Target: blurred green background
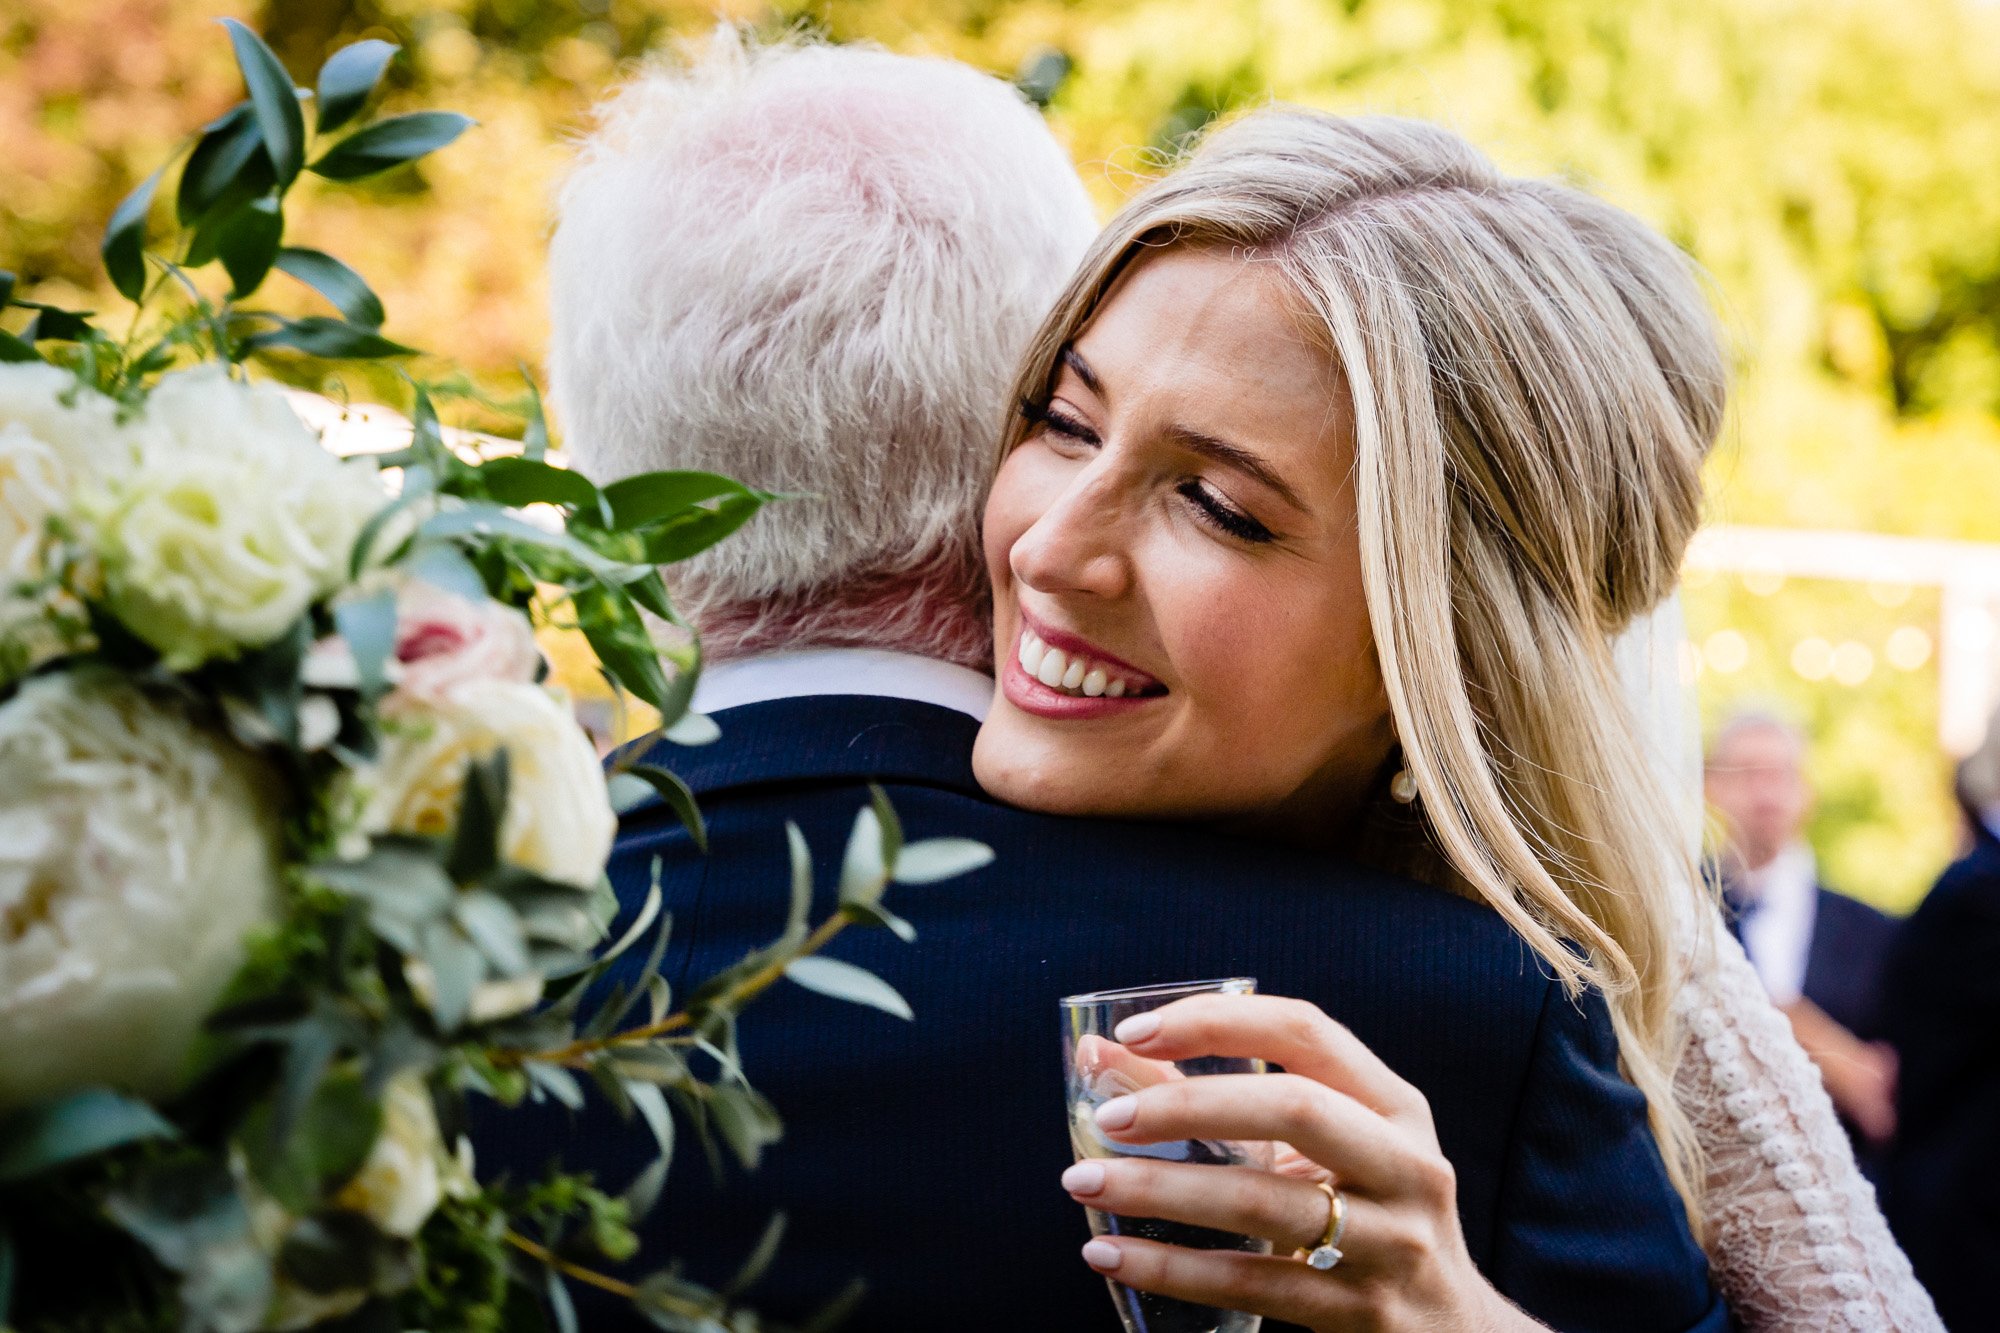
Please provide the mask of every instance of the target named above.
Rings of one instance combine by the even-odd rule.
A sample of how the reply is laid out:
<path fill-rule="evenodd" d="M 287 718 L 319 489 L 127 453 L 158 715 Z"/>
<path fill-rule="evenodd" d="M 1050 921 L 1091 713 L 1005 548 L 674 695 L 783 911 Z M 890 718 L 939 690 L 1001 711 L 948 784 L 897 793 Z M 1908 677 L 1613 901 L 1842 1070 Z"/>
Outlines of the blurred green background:
<path fill-rule="evenodd" d="M 1651 220 L 1707 266 L 1739 359 L 1737 410 L 1711 470 L 1713 522 L 2000 542 L 2000 5 L 1972 0 L 1323 0 L 842 0 L 807 6 L 606 0 L 8 0 L 0 14 L 0 259 L 51 300 L 116 308 L 97 284 L 97 231 L 119 198 L 187 132 L 240 96 L 227 42 L 212 19 L 230 13 L 262 31 L 303 83 L 336 43 L 376 35 L 406 47 L 390 74 L 389 108 L 451 107 L 481 121 L 458 146 L 360 191 L 300 191 L 291 241 L 326 246 L 360 269 L 386 299 L 391 337 L 441 351 L 502 393 L 519 363 L 539 364 L 544 329 L 543 254 L 551 186 L 595 99 L 637 60 L 726 18 L 956 57 L 1048 90 L 1050 116 L 1107 211 L 1184 135 L 1226 110 L 1274 96 L 1340 111 L 1391 111 L 1443 120 L 1488 148 L 1507 169 L 1571 177 Z M 1890 909 L 1907 909 L 1952 852 L 1958 832 L 1937 732 L 1940 598 L 1935 587 L 1700 571 L 1691 578 L 1687 610 L 1709 718 L 1742 699 L 1778 705 L 1809 726 L 1820 802 L 1813 835 L 1831 883 Z"/>

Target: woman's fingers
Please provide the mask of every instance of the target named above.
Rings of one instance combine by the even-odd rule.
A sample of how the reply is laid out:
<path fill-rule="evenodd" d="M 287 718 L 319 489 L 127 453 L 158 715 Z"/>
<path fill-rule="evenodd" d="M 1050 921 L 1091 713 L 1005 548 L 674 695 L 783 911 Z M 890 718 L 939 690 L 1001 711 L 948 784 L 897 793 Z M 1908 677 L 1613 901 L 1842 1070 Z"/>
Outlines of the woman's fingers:
<path fill-rule="evenodd" d="M 1327 1168 L 1343 1183 L 1383 1198 L 1408 1194 L 1432 1161 L 1441 1165 L 1443 1159 L 1423 1152 L 1410 1133 L 1341 1092 L 1293 1073 L 1258 1075 L 1215 1075 L 1162 1084 L 1110 1100 L 1096 1110 L 1097 1127 L 1113 1142 L 1137 1144 L 1183 1140 L 1283 1141 Z"/>
<path fill-rule="evenodd" d="M 1107 1098 L 1122 1092 L 1131 1092 L 1163 1082 L 1180 1080 L 1186 1076 L 1170 1061 L 1146 1058 L 1111 1040 L 1095 1035 L 1085 1035 L 1076 1044 L 1073 1057 L 1079 1082 L 1097 1096 Z"/>
<path fill-rule="evenodd" d="M 1392 1071 L 1349 1030 L 1307 1002 L 1277 996 L 1216 994 L 1192 996 L 1126 1020 L 1114 1031 L 1118 1040 L 1136 1053 L 1151 1059 L 1178 1060 L 1209 1056 L 1264 1059 L 1281 1065 L 1288 1071 L 1338 1089 L 1376 1111 L 1398 1121 L 1430 1127 L 1429 1105 L 1420 1092 Z"/>
<path fill-rule="evenodd" d="M 1127 1237 L 1097 1237 L 1083 1247 L 1083 1256 L 1091 1267 L 1126 1286 L 1208 1306 L 1254 1314 L 1316 1328 L 1338 1327 L 1342 1312 L 1355 1303 L 1344 1283 L 1293 1259 L 1233 1252 L 1194 1250 Z"/>
<path fill-rule="evenodd" d="M 1066 1170 L 1061 1183 L 1080 1204 L 1116 1216 L 1161 1219 L 1272 1240 L 1280 1253 L 1317 1246 L 1325 1236 L 1331 1217 L 1331 1204 L 1325 1192 L 1316 1185 L 1251 1168 L 1158 1162 L 1134 1158 L 1083 1161 Z M 1386 1209 L 1366 1199 L 1344 1196 L 1348 1220 L 1340 1246 L 1351 1253 L 1369 1234 L 1386 1235 L 1391 1225 Z"/>

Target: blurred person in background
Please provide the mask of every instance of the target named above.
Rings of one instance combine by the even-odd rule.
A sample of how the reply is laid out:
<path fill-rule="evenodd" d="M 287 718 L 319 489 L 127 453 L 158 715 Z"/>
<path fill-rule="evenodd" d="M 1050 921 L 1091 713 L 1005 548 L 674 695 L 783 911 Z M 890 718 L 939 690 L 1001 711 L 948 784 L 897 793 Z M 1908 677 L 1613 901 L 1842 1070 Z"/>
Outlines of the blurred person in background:
<path fill-rule="evenodd" d="M 1723 820 L 1724 843 L 1718 865 L 1727 918 L 1775 1004 L 1785 1011 L 1801 1044 L 1820 1069 L 1829 1093 L 1848 1128 L 1865 1147 L 1880 1150 L 1896 1131 L 1896 1052 L 1882 1037 L 1880 1002 L 1882 974 L 1898 927 L 1891 917 L 1818 883 L 1816 858 L 1804 835 L 1814 796 L 1804 772 L 1807 740 L 1797 728 L 1769 713 L 1745 711 L 1728 718 L 1714 738 L 1705 764 L 1705 796 Z"/>
<path fill-rule="evenodd" d="M 1966 819 L 1969 848 L 1943 875 L 1900 933 L 1883 980 L 1883 1027 L 1902 1057 L 1896 1100 L 1899 1131 L 1881 1170 L 1885 1209 L 1913 1264 L 1951 1329 L 1994 1327 L 1989 1275 L 2000 1252 L 2000 715 L 1996 715 L 1980 747 L 1959 766 L 1956 789 Z"/>

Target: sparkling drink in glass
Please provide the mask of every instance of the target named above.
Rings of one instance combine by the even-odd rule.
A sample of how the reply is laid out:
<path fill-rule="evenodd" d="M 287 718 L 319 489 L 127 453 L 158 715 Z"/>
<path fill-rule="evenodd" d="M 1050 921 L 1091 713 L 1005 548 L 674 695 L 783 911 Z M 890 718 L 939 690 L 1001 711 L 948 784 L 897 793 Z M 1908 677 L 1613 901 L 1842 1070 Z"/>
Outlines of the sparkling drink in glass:
<path fill-rule="evenodd" d="M 1217 1074 L 1264 1073 L 1262 1060 L 1211 1057 L 1177 1061 L 1151 1060 L 1135 1055 L 1116 1042 L 1112 1034 L 1122 1020 L 1194 994 L 1253 994 L 1256 984 L 1253 978 L 1231 978 L 1094 992 L 1060 1000 L 1070 1133 L 1076 1160 L 1132 1155 L 1166 1161 L 1270 1169 L 1273 1149 L 1269 1142 L 1193 1140 L 1137 1145 L 1114 1143 L 1096 1124 L 1095 1109 L 1112 1098 L 1172 1079 Z M 1197 1304 L 1128 1288 L 1107 1277 L 1111 1295 L 1127 1333 L 1256 1333 L 1262 1317 Z M 1086 1207 L 1090 1227 L 1095 1235 L 1126 1235 L 1191 1248 L 1269 1254 L 1273 1246 L 1269 1240 L 1172 1221 L 1122 1217 Z"/>

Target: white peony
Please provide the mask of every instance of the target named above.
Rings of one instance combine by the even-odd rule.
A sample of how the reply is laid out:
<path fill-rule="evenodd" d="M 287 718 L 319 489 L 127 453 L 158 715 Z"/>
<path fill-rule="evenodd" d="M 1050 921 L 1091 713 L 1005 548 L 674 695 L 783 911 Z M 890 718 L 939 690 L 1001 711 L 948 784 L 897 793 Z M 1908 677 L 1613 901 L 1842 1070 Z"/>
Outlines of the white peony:
<path fill-rule="evenodd" d="M 445 1197 L 467 1195 L 475 1188 L 468 1160 L 470 1148 L 463 1140 L 457 1157 L 446 1152 L 430 1094 L 421 1076 L 408 1071 L 392 1079 L 384 1089 L 382 1122 L 378 1137 L 360 1171 L 334 1196 L 335 1205 L 365 1215 L 387 1234 L 408 1238 L 415 1236 Z"/>
<path fill-rule="evenodd" d="M 443 836 L 455 829 L 466 771 L 473 758 L 486 759 L 504 746 L 508 755 L 510 786 L 500 839 L 504 859 L 549 878 L 589 889 L 600 880 L 617 825 L 595 749 L 567 705 L 542 687 L 514 680 L 474 678 L 460 682 L 430 701 L 411 702 L 391 712 L 375 765 L 361 778 L 365 795 L 360 827 L 369 834 L 387 832 Z"/>
<path fill-rule="evenodd" d="M 106 487 L 91 506 L 110 604 L 125 627 L 160 651 L 169 667 L 180 671 L 269 642 L 285 632 L 314 601 L 345 583 L 354 542 L 368 519 L 388 502 L 371 460 L 342 461 L 325 450 L 276 388 L 231 380 L 218 368 L 206 367 L 166 376 L 151 393 L 144 412 L 149 435 L 139 466 Z"/>
<path fill-rule="evenodd" d="M 121 421 L 118 403 L 82 385 L 72 374 L 43 362 L 0 363 L 0 681 L 18 674 L 59 649 L 48 621 L 49 606 L 22 591 L 45 577 L 45 540 L 51 520 L 69 517 L 78 493 L 133 466 L 138 456 L 140 432 L 133 424 Z"/>
<path fill-rule="evenodd" d="M 275 776 L 253 757 L 113 677 L 72 672 L 31 679 L 0 710 L 0 1106 L 15 1105 L 99 1081 L 151 1096 L 172 1091 L 198 1026 L 239 964 L 247 932 L 274 919 L 281 864 Z"/>

